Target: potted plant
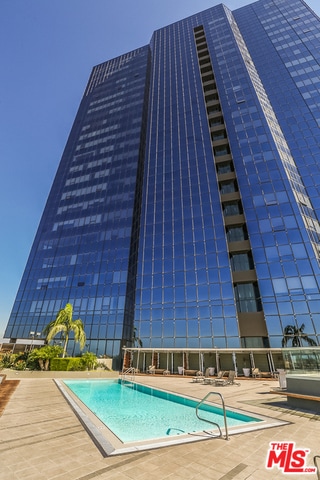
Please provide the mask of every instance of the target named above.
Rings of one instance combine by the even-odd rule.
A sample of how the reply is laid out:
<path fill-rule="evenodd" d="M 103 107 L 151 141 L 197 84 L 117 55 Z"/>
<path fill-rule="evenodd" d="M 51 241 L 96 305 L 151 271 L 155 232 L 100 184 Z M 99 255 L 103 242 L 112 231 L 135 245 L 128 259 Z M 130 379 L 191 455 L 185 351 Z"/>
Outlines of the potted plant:
<path fill-rule="evenodd" d="M 250 368 L 247 367 L 247 361 L 245 357 L 243 360 L 243 373 L 245 377 L 249 377 L 250 375 Z"/>

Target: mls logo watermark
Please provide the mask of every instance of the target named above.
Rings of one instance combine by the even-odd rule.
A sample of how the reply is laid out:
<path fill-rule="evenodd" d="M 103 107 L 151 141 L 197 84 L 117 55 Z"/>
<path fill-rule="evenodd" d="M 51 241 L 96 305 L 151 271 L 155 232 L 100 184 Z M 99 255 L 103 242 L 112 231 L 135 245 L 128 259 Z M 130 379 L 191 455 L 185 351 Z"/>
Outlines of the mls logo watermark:
<path fill-rule="evenodd" d="M 294 442 L 271 442 L 267 457 L 266 468 L 269 469 L 276 467 L 284 473 L 287 474 L 307 474 L 316 473 L 316 467 L 311 467 L 306 465 L 307 457 L 311 450 L 307 449 L 297 449 Z"/>

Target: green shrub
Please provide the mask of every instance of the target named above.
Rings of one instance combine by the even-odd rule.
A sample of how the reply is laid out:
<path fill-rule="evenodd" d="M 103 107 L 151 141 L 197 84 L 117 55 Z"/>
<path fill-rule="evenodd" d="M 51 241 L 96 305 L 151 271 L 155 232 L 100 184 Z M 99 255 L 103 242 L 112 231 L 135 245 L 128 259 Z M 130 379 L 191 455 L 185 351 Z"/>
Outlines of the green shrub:
<path fill-rule="evenodd" d="M 28 367 L 32 369 L 32 365 L 36 364 L 39 369 L 43 370 L 48 370 L 50 365 L 51 359 L 58 357 L 62 353 L 63 349 L 59 346 L 54 346 L 46 345 L 40 348 L 34 348 L 31 352 L 28 357 Z"/>
<path fill-rule="evenodd" d="M 9 353 L 4 353 L 6 354 L 2 355 L 0 362 L 1 366 L 1 368 L 12 368 L 14 364 L 15 360 L 17 356 L 15 354 Z"/>
<path fill-rule="evenodd" d="M 70 358 L 67 370 L 70 371 L 81 371 L 85 369 L 83 366 L 82 361 L 81 363 L 81 358 L 77 357 L 78 358 Z"/>
<path fill-rule="evenodd" d="M 98 366 L 97 356 L 93 353 L 89 352 L 85 352 L 81 357 L 80 360 L 83 367 L 83 369 L 87 369 L 89 370 L 96 369 Z"/>
<path fill-rule="evenodd" d="M 50 370 L 57 371 L 67 371 L 67 367 L 69 362 L 69 359 L 67 358 L 53 358 L 52 360 L 51 358 Z"/>
<path fill-rule="evenodd" d="M 65 357 L 67 358 L 55 358 L 51 359 L 50 364 L 50 370 L 55 371 L 75 371 L 82 370 L 86 369 L 82 366 L 81 362 L 81 358 Z"/>
<path fill-rule="evenodd" d="M 25 370 L 27 366 L 28 355 L 26 352 L 22 353 L 10 353 L 8 352 L 1 356 L 0 361 L 0 368 L 8 368 L 16 370 Z"/>
<path fill-rule="evenodd" d="M 18 360 L 17 360 L 14 364 L 12 368 L 15 370 L 21 370 L 21 371 L 26 369 L 26 361 L 25 361 L 21 359 L 20 359 Z"/>
<path fill-rule="evenodd" d="M 31 357 L 26 360 L 26 368 L 29 370 L 41 370 L 41 368 L 37 359 Z"/>

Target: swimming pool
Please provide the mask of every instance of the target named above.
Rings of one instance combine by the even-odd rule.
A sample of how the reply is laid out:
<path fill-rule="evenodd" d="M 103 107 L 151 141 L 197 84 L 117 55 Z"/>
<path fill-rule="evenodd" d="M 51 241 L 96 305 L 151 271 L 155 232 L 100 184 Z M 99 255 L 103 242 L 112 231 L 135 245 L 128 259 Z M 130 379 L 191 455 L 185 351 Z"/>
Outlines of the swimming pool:
<path fill-rule="evenodd" d="M 217 435 L 219 435 L 218 429 L 197 417 L 195 411 L 198 401 L 190 399 L 135 383 L 112 380 L 100 380 L 83 381 L 69 380 L 64 382 L 83 403 L 124 443 L 128 442 L 141 441 L 177 435 L 194 433 L 206 430 L 217 430 Z M 201 412 L 209 421 L 216 423 L 223 427 L 224 423 L 223 410 L 216 406 L 204 405 L 205 413 Z M 249 422 L 256 422 L 261 420 L 249 416 L 229 411 L 227 415 L 228 427 L 236 426 L 245 424 Z"/>
<path fill-rule="evenodd" d="M 179 443 L 202 440 L 219 436 L 219 428 L 196 417 L 196 407 L 200 400 L 182 396 L 134 382 L 121 382 L 121 380 L 96 380 L 66 380 L 62 382 L 55 380 L 58 386 L 103 454 L 108 455 L 152 448 Z M 227 409 L 227 422 L 229 434 L 240 433 L 249 429 L 254 429 L 263 424 L 266 429 L 266 418 L 229 409 Z M 201 417 L 219 424 L 223 428 L 223 410 L 215 405 L 207 403 L 201 406 Z"/>

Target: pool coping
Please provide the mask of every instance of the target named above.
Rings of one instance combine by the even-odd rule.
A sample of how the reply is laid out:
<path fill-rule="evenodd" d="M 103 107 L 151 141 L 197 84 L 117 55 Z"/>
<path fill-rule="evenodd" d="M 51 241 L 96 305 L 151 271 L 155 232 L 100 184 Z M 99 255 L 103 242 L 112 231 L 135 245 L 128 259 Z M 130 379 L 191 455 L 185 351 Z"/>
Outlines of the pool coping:
<path fill-rule="evenodd" d="M 67 386 L 64 382 L 64 379 L 52 379 L 67 402 L 102 455 L 106 457 L 161 448 L 171 446 L 184 444 L 213 439 L 226 439 L 226 433 L 224 428 L 220 428 L 224 437 L 222 437 L 209 428 L 201 432 L 191 433 L 176 436 L 169 438 L 161 438 L 142 441 L 130 442 L 123 443 Z M 275 419 L 268 416 L 255 413 L 237 408 L 226 406 L 227 410 L 244 415 L 248 415 L 260 420 L 260 421 L 241 426 L 228 427 L 228 436 L 251 432 L 264 429 L 278 427 L 283 425 L 287 425 L 291 422 Z M 186 395 L 181 395 L 171 391 L 159 388 L 157 390 L 175 395 L 195 401 L 200 401 L 200 399 Z M 89 379 L 84 377 L 76 380 L 88 381 Z M 141 385 L 139 382 L 131 382 Z M 97 379 L 97 381 L 102 380 L 106 379 Z"/>

